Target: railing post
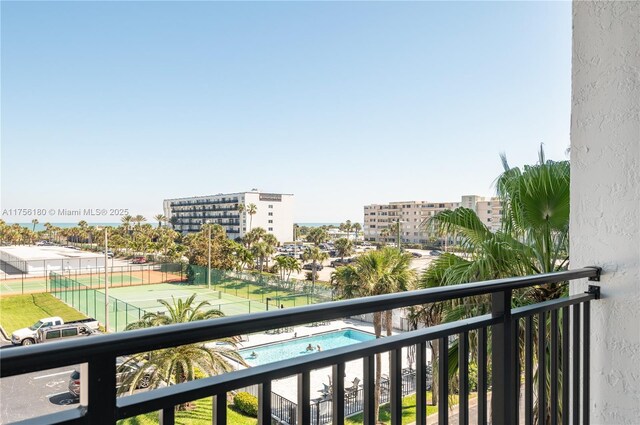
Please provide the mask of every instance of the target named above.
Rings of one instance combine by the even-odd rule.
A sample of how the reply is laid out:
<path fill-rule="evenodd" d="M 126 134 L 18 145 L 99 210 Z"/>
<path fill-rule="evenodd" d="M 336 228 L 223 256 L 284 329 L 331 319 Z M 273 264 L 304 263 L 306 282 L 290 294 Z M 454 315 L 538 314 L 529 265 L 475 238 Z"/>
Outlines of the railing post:
<path fill-rule="evenodd" d="M 87 419 L 89 424 L 98 423 L 116 423 L 116 375 L 115 358 L 111 356 L 95 356 L 89 363 L 87 368 L 81 368 L 88 371 L 88 376 L 81 376 L 79 381 L 87 380 L 88 400 Z"/>
<path fill-rule="evenodd" d="M 272 396 L 271 387 L 271 380 L 263 383 L 259 384 L 258 389 L 258 425 L 269 425 L 272 421 L 271 416 L 272 418 L 271 412 L 272 408 L 271 401 Z"/>
<path fill-rule="evenodd" d="M 511 308 L 512 290 L 506 290 L 492 294 L 492 317 L 501 319 L 501 321 L 492 327 L 492 335 L 491 339 L 492 347 L 491 354 L 492 376 L 492 387 L 491 408 L 492 424 L 504 424 L 515 423 L 517 410 L 516 401 L 516 395 L 512 390 L 516 367 L 514 363 L 512 333 L 513 324 L 511 314 Z"/>

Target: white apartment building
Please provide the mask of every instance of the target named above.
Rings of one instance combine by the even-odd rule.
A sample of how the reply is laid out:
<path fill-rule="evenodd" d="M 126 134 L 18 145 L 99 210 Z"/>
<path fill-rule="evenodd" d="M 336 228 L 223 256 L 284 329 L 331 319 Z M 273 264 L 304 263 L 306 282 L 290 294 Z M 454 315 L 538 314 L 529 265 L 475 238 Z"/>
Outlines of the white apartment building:
<path fill-rule="evenodd" d="M 184 198 L 166 199 L 163 203 L 164 214 L 174 226 L 175 230 L 184 234 L 199 231 L 202 225 L 208 221 L 223 226 L 229 238 L 234 239 L 243 237 L 251 228 L 262 227 L 269 233 L 273 234 L 280 242 L 288 242 L 293 240 L 293 194 L 264 193 L 255 189 L 248 192 L 244 192 Z M 252 204 L 256 205 L 256 214 L 250 215 L 246 209 L 241 214 L 237 208 L 241 204 L 248 206 Z"/>
<path fill-rule="evenodd" d="M 484 225 L 485 224 L 493 233 L 501 228 L 502 213 L 502 204 L 499 198 L 495 197 L 488 198 L 475 195 L 466 195 L 462 197 L 461 206 L 474 210 Z"/>
<path fill-rule="evenodd" d="M 385 204 L 374 204 L 364 206 L 364 239 L 368 241 L 381 242 L 397 242 L 397 222 L 400 221 L 400 238 L 403 243 L 425 244 L 440 239 L 434 230 L 425 225 L 428 219 L 440 211 L 451 210 L 462 206 L 474 210 L 480 219 L 493 231 L 500 228 L 502 211 L 500 205 L 500 201 L 496 198 L 486 198 L 474 195 L 462 196 L 461 202 L 402 201 Z M 452 234 L 448 243 L 453 243 Z"/>

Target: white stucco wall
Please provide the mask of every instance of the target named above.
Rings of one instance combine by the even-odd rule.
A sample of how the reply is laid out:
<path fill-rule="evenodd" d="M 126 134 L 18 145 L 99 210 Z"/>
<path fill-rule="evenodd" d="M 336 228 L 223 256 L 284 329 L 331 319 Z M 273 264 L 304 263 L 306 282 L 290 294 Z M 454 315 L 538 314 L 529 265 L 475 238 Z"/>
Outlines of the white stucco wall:
<path fill-rule="evenodd" d="M 640 41 L 640 2 L 588 2 L 578 1 L 573 3 L 573 59 L 572 82 L 571 161 L 571 261 L 573 268 L 597 264 L 605 269 L 601 284 L 603 299 L 592 303 L 591 354 L 591 416 L 593 424 L 640 424 Z M 584 292 L 587 281 L 572 284 L 572 293 Z"/>

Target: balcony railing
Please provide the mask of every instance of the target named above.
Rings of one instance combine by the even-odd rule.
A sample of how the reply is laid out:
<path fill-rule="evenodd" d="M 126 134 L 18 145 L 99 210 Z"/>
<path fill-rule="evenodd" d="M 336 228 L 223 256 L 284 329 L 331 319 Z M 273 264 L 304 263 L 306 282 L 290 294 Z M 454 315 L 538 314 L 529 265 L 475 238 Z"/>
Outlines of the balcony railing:
<path fill-rule="evenodd" d="M 549 418 L 550 424 L 589 423 L 590 302 L 599 298 L 599 286 L 590 286 L 588 292 L 518 308 L 511 308 L 513 290 L 583 278 L 599 281 L 600 269 L 595 266 L 568 271 L 488 281 L 341 301 L 126 332 L 57 343 L 30 346 L 3 352 L 0 376 L 5 377 L 84 362 L 82 397 L 79 408 L 35 418 L 30 423 L 103 424 L 154 411 L 161 411 L 162 424 L 174 424 L 175 405 L 213 396 L 213 424 L 226 424 L 227 392 L 257 384 L 259 404 L 258 424 L 270 424 L 272 417 L 272 381 L 296 374 L 298 385 L 295 424 L 311 424 L 310 371 L 332 366 L 331 423 L 342 424 L 349 406 L 343 378 L 346 362 L 363 359 L 362 401 L 365 424 L 373 423 L 374 413 L 375 354 L 390 352 L 389 399 L 392 424 L 401 424 L 403 387 L 406 383 L 402 368 L 402 347 L 415 346 L 416 424 L 426 424 L 427 390 L 427 341 L 438 341 L 440 347 L 449 347 L 450 340 L 458 338 L 459 396 L 459 424 L 469 424 L 469 379 L 470 332 L 477 340 L 478 378 L 477 416 L 479 425 L 489 422 L 488 392 L 491 392 L 491 424 L 519 424 L 521 390 L 525 424 L 533 424 L 535 406 L 541 418 Z M 471 297 L 481 295 L 491 295 L 491 314 L 479 316 L 241 370 L 123 397 L 116 397 L 116 357 L 187 344 L 410 306 Z M 438 424 L 448 424 L 449 404 L 449 379 L 438 379 Z M 448 355 L 441 355 L 437 364 L 438 377 L 448 376 Z M 491 383 L 488 378 L 489 358 L 491 362 Z"/>

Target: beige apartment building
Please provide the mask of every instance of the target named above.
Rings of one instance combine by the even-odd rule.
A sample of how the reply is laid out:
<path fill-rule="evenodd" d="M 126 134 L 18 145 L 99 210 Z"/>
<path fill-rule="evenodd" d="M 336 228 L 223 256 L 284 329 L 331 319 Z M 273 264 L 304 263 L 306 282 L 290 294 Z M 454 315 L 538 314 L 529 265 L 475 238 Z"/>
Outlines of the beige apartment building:
<path fill-rule="evenodd" d="M 473 210 L 484 224 L 493 231 L 499 230 L 501 223 L 502 209 L 498 198 L 488 198 L 475 195 L 467 195 L 462 197 L 461 202 L 400 201 L 386 204 L 374 204 L 364 206 L 364 226 L 363 230 L 365 240 L 375 242 L 397 242 L 397 223 L 400 222 L 400 238 L 403 243 L 423 244 L 437 242 L 444 243 L 444 239 L 426 224 L 427 220 L 438 212 L 446 210 L 452 210 L 459 207 L 465 207 Z M 447 243 L 453 243 L 454 235 L 450 235 Z"/>

